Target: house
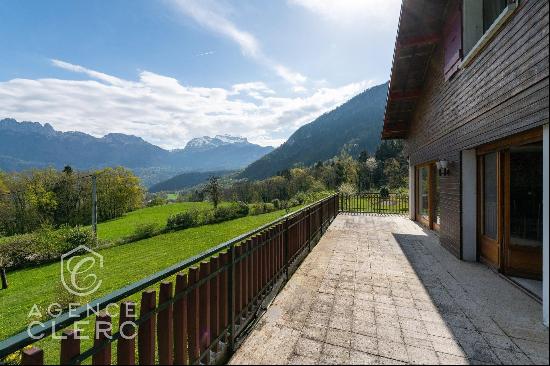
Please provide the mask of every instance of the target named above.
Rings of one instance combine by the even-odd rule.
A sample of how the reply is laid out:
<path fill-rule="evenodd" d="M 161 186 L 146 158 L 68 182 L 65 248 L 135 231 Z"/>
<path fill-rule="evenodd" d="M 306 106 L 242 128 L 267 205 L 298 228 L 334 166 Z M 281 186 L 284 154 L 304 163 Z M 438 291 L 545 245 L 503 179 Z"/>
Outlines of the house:
<path fill-rule="evenodd" d="M 549 191 L 549 5 L 547 1 L 525 0 L 404 0 L 402 5 L 382 134 L 383 139 L 404 139 L 410 167 L 410 217 L 438 234 L 442 245 L 461 260 L 483 262 L 543 302 L 543 321 L 548 327 Z"/>

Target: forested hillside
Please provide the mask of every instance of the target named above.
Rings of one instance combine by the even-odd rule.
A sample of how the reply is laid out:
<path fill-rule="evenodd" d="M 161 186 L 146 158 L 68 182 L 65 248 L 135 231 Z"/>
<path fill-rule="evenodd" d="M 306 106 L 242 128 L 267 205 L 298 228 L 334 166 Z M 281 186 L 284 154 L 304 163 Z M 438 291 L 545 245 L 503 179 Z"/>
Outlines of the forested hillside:
<path fill-rule="evenodd" d="M 387 82 L 369 89 L 358 95 L 339 107 L 321 116 L 314 121 L 300 128 L 281 146 L 248 166 L 239 177 L 251 179 L 262 179 L 274 175 L 279 171 L 301 165 L 308 166 L 320 161 L 325 161 L 337 155 L 344 149 L 356 158 L 363 150 L 373 155 L 380 143 L 380 137 L 387 91 Z"/>

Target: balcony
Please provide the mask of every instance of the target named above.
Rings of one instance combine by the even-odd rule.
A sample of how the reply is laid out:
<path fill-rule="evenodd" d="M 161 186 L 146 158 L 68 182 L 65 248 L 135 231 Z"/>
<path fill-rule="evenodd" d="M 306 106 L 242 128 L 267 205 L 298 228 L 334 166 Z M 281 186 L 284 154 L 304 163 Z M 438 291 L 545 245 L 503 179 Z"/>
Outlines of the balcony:
<path fill-rule="evenodd" d="M 548 329 L 541 324 L 541 305 L 482 264 L 459 261 L 439 245 L 438 237 L 409 220 L 399 216 L 355 215 L 341 213 L 270 306 L 231 360 L 231 364 L 375 364 L 414 363 L 426 364 L 548 364 Z"/>
<path fill-rule="evenodd" d="M 92 363 L 97 364 L 151 364 L 157 362 L 164 364 L 283 364 L 404 363 L 449 364 L 492 363 L 548 364 L 548 330 L 540 321 L 541 304 L 482 264 L 459 261 L 439 245 L 438 236 L 402 216 L 408 209 L 407 197 L 391 194 L 386 196 L 368 195 L 353 197 L 332 196 L 153 275 L 75 310 L 70 315 L 64 314 L 0 343 L 0 358 L 23 348 L 21 364 L 43 364 L 45 356 L 40 346 L 46 342 L 59 342 L 59 359 L 62 364 Z M 95 318 L 96 340 L 81 343 L 78 332 L 70 329 L 78 320 Z M 111 305 L 118 305 L 121 314 L 92 313 L 88 310 L 110 310 Z M 51 339 L 51 329 L 63 332 L 63 339 Z M 111 325 L 109 332 L 98 332 L 99 323 Z M 47 337 L 37 345 L 35 337 Z"/>

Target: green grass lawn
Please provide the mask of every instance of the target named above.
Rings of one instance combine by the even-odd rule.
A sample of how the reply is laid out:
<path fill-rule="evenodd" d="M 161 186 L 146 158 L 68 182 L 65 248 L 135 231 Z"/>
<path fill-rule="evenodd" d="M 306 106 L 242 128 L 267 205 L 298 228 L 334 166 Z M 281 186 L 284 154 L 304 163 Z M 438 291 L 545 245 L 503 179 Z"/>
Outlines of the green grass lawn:
<path fill-rule="evenodd" d="M 104 257 L 104 267 L 100 275 L 103 285 L 92 297 L 96 298 L 132 283 L 165 268 L 202 252 L 209 248 L 242 234 L 284 215 L 286 211 L 278 211 L 272 213 L 255 216 L 250 216 L 218 224 L 204 226 L 166 234 L 128 244 L 113 247 L 99 251 Z M 59 276 L 61 265 L 57 262 L 35 268 L 24 269 L 8 273 L 9 289 L 0 291 L 0 341 L 24 329 L 29 321 L 27 316 L 34 303 L 43 308 L 53 302 L 57 302 L 62 294 Z M 46 363 L 59 362 L 59 341 L 50 338 L 39 342 L 38 346 L 45 350 Z M 135 223 L 143 219 L 131 214 L 123 218 L 102 225 L 110 225 L 110 232 L 104 228 L 105 232 L 109 232 L 112 238 L 124 232 L 123 224 L 117 221 Z M 151 208 L 152 213 L 148 213 L 149 221 L 153 218 L 159 219 L 167 212 L 165 208 Z M 91 345 L 91 341 L 83 341 L 82 351 Z M 91 324 L 86 328 L 87 334 L 93 334 Z M 139 294 L 130 298 L 139 303 Z M 185 205 L 169 209 L 182 210 Z M 163 211 L 155 213 L 155 209 Z M 84 298 L 83 302 L 91 301 Z"/>
<path fill-rule="evenodd" d="M 176 193 L 169 193 L 165 195 L 168 200 L 176 200 L 178 198 L 178 194 Z"/>
<path fill-rule="evenodd" d="M 105 240 L 118 240 L 133 233 L 136 227 L 141 224 L 145 224 L 154 223 L 159 225 L 159 227 L 165 227 L 167 219 L 170 215 L 185 211 L 191 208 L 204 208 L 211 207 L 213 204 L 206 202 L 181 202 L 152 207 L 143 208 L 126 214 L 122 217 L 98 224 L 98 238 Z"/>

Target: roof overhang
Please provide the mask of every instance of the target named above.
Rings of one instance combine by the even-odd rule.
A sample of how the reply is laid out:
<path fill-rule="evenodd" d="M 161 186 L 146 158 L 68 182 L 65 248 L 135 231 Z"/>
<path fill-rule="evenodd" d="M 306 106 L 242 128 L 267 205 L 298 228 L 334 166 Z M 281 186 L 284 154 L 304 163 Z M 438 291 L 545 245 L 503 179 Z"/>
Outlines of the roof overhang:
<path fill-rule="evenodd" d="M 421 95 L 429 64 L 435 49 L 440 41 L 445 12 L 450 0 L 403 0 L 394 52 L 392 69 L 386 105 L 382 139 L 398 139 L 407 138 L 410 122 L 418 100 Z"/>

